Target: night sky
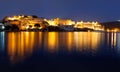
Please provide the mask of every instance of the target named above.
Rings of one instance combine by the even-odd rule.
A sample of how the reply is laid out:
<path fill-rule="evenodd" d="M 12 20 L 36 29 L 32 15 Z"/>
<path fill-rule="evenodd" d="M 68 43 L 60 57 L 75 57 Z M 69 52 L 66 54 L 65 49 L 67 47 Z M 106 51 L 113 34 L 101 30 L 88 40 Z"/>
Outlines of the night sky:
<path fill-rule="evenodd" d="M 97 21 L 101 22 L 112 21 L 119 20 L 120 18 L 120 0 L 0 0 L 0 19 L 1 19 L 6 16 L 18 15 L 22 14 L 31 15 L 37 15 L 39 17 L 44 17 L 49 19 L 50 18 L 60 17 L 61 18 L 71 18 L 72 20 L 76 20 L 76 21 L 80 20 L 87 21 Z"/>

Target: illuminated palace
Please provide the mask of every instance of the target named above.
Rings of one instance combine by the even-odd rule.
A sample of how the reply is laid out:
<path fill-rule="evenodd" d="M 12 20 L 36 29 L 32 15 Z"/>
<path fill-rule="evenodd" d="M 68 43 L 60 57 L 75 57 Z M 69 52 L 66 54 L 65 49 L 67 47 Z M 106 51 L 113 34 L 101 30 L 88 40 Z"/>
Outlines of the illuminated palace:
<path fill-rule="evenodd" d="M 45 19 L 41 17 L 42 18 L 39 18 L 35 16 L 30 16 L 20 15 L 16 16 L 17 15 L 10 17 L 8 16 L 4 18 L 4 22 L 6 22 L 3 24 L 8 25 L 17 25 L 20 30 L 35 29 L 35 28 L 42 29 L 49 26 L 73 26 L 75 28 L 89 28 L 95 30 L 101 30 L 99 31 L 104 30 L 104 27 L 100 24 L 97 22 L 86 22 L 80 21 L 76 22 L 70 19 L 62 19 L 58 18 L 50 19 Z"/>

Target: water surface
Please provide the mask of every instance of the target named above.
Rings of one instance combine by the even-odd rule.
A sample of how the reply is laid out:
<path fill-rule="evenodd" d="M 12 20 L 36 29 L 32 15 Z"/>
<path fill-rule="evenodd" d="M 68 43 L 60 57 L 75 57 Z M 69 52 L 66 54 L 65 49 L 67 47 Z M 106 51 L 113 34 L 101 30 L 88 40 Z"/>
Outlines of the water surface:
<path fill-rule="evenodd" d="M 120 33 L 114 33 L 96 32 L 0 32 L 0 71 L 9 71 L 7 72 L 20 71 L 38 71 L 47 72 L 45 71 L 62 72 L 66 72 L 68 71 L 73 72 L 80 71 L 84 72 L 101 71 L 111 71 L 119 70 L 120 62 Z"/>

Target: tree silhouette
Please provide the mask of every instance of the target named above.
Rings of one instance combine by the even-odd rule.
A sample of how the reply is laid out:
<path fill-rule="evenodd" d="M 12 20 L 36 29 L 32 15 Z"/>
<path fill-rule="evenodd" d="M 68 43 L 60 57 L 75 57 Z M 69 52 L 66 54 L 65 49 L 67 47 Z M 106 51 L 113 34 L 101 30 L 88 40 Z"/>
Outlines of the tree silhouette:
<path fill-rule="evenodd" d="M 32 15 L 33 18 L 38 18 L 36 15 Z"/>
<path fill-rule="evenodd" d="M 46 27 L 49 26 L 49 23 L 45 21 L 42 21 L 42 25 L 43 23 Z"/>
<path fill-rule="evenodd" d="M 35 24 L 34 27 L 39 28 L 40 26 L 40 24 Z"/>
<path fill-rule="evenodd" d="M 19 27 L 17 25 L 13 24 L 11 25 L 9 25 L 5 26 L 5 30 L 10 30 L 14 31 L 15 30 L 19 30 Z"/>

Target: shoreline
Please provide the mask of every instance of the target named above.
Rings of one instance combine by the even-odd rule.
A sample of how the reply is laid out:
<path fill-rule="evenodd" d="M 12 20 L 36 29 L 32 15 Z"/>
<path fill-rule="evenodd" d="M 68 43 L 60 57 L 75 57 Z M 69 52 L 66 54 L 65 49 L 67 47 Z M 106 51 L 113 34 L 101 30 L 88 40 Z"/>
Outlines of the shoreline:
<path fill-rule="evenodd" d="M 88 30 L 84 30 L 74 31 L 47 31 L 35 30 L 0 30 L 0 32 L 107 32 L 105 31 L 97 31 L 93 30 L 93 31 Z"/>

